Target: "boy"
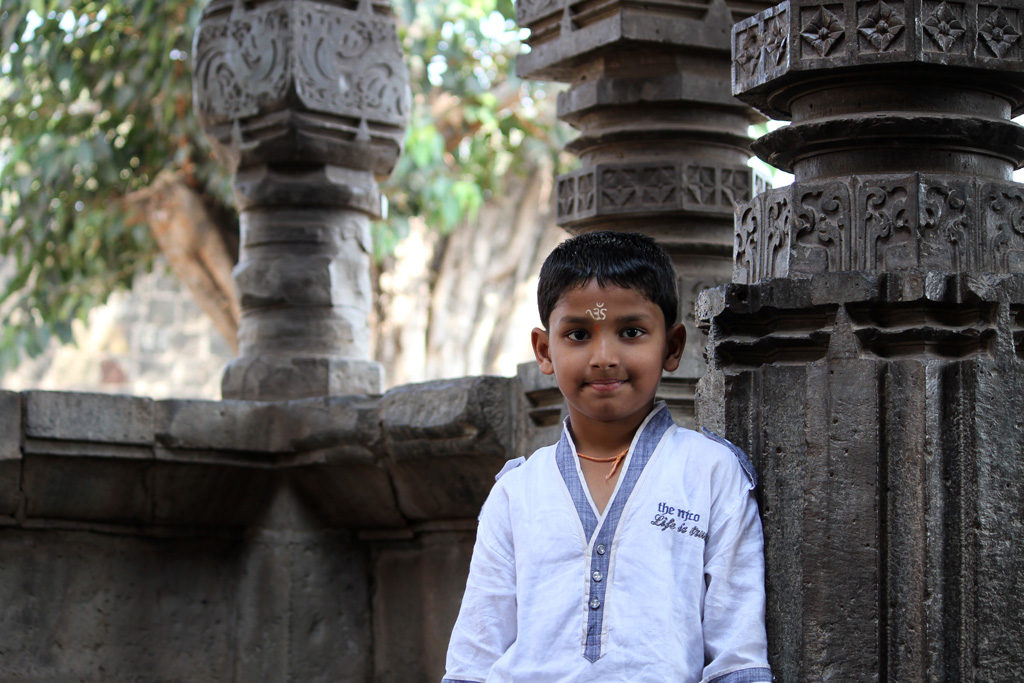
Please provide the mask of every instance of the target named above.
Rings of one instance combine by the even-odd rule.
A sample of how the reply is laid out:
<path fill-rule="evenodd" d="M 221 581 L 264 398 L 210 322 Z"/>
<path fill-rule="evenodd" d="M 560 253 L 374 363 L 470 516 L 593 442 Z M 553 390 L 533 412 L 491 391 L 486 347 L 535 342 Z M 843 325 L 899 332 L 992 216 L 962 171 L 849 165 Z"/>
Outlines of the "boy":
<path fill-rule="evenodd" d="M 599 231 L 569 239 L 554 250 L 542 267 L 537 295 L 543 328 L 534 329 L 531 340 L 542 373 L 553 374 L 569 408 L 560 442 L 506 464 L 483 507 L 465 595 L 449 646 L 445 683 L 493 681 L 540 683 L 547 681 L 711 682 L 726 683 L 772 681 L 766 657 L 762 535 L 753 489 L 754 475 L 743 453 L 723 441 L 675 426 L 664 403 L 654 403 L 661 372 L 678 368 L 685 341 L 685 329 L 676 322 L 675 273 L 665 252 L 648 237 Z"/>

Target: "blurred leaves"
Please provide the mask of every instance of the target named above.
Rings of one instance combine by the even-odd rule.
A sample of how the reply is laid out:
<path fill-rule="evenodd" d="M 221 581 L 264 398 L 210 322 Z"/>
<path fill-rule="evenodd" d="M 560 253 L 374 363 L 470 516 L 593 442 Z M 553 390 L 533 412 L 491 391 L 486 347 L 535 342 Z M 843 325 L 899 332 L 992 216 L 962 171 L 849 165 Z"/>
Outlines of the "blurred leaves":
<path fill-rule="evenodd" d="M 0 367 L 14 365 L 20 351 L 31 355 L 43 350 L 52 334 L 64 341 L 70 339 L 72 319 L 83 317 L 115 289 L 129 286 L 135 274 L 150 269 L 157 248 L 141 216 L 133 215 L 124 198 L 129 192 L 146 186 L 163 167 L 177 167 L 199 187 L 210 174 L 221 173 L 210 162 L 191 112 L 190 42 L 201 11 L 197 2 L 46 0 L 12 0 L 0 9 L 0 253 L 4 262 L 0 272 L 0 314 L 4 320 L 0 342 Z"/>

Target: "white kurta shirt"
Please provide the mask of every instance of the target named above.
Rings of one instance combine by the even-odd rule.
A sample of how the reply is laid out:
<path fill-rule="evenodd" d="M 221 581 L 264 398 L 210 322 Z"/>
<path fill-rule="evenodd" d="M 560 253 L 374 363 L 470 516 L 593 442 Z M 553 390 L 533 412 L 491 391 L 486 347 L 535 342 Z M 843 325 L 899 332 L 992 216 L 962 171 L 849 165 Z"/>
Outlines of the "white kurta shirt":
<path fill-rule="evenodd" d="M 606 511 L 599 515 L 588 490 L 567 428 L 558 444 L 537 450 L 522 466 L 504 471 L 483 506 L 466 591 L 449 646 L 445 681 L 544 683 L 558 681 L 696 682 L 701 680 L 722 683 L 772 681 L 766 654 L 763 540 L 754 494 L 754 474 L 744 454 L 724 441 L 675 426 L 664 403 L 658 403 L 636 433 Z"/>

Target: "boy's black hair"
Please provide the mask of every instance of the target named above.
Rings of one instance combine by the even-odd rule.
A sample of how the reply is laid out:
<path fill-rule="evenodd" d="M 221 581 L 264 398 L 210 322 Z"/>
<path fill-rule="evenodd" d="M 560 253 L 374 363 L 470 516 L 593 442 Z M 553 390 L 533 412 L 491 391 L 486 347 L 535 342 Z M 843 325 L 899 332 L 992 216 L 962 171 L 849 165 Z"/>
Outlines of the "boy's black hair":
<path fill-rule="evenodd" d="M 550 315 L 558 300 L 568 289 L 585 286 L 590 279 L 596 279 L 599 286 L 615 285 L 635 290 L 657 305 L 663 312 L 667 329 L 676 322 L 678 303 L 675 272 L 667 253 L 652 239 L 642 234 L 601 231 L 578 235 L 559 244 L 549 255 L 541 268 L 538 286 L 538 307 L 543 327 L 548 329 Z"/>

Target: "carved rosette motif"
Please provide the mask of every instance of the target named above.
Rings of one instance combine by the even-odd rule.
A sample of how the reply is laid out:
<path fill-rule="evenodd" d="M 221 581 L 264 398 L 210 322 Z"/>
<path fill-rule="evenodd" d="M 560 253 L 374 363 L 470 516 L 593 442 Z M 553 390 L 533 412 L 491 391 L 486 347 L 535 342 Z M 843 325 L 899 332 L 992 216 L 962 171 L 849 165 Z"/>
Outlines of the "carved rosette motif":
<path fill-rule="evenodd" d="M 560 224 L 569 225 L 576 221 L 596 217 L 672 211 L 708 213 L 730 216 L 736 203 L 749 200 L 752 195 L 753 173 L 749 167 L 713 166 L 706 162 L 684 161 L 677 163 L 624 164 L 600 165 L 560 176 L 557 181 L 557 216 Z"/>
<path fill-rule="evenodd" d="M 892 272 L 906 271 L 1015 273 L 1024 271 L 1024 186 L 1010 182 L 996 182 L 933 174 L 913 174 L 902 176 L 857 176 L 843 182 L 805 183 L 769 190 L 736 207 L 734 282 L 749 283 L 772 277 L 809 277 L 817 273 L 849 271 Z"/>
<path fill-rule="evenodd" d="M 393 17 L 377 12 L 368 0 L 361 0 L 353 9 L 307 0 L 246 5 L 215 3 L 208 8 L 195 36 L 195 108 L 202 127 L 218 144 L 227 164 L 234 166 L 240 154 L 298 132 L 290 146 L 305 148 L 293 151 L 307 161 L 331 162 L 351 154 L 351 144 L 376 147 L 376 153 L 364 156 L 366 165 L 377 174 L 389 173 L 400 152 L 410 105 L 407 71 L 402 60 Z"/>
<path fill-rule="evenodd" d="M 733 92 L 763 110 L 782 118 L 782 112 L 771 112 L 764 99 L 764 84 L 789 73 L 819 69 L 826 59 L 829 66 L 842 67 L 873 64 L 888 60 L 903 62 L 909 61 L 995 70 L 1024 71 L 1024 7 L 1012 0 L 858 0 L 854 3 L 826 2 L 819 0 L 787 0 L 774 8 L 738 22 L 734 29 L 733 52 Z M 789 60 L 787 46 L 796 54 Z"/>

